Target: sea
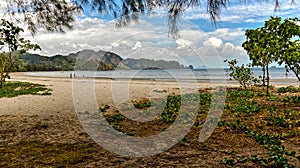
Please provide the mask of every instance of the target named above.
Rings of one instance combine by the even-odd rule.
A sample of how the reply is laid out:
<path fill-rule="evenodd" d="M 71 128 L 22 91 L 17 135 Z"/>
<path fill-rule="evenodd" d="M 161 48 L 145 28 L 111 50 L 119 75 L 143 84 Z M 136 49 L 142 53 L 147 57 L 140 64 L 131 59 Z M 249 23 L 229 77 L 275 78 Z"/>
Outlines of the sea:
<path fill-rule="evenodd" d="M 59 71 L 37 72 L 29 72 L 25 75 L 33 76 L 46 77 L 65 77 L 69 78 L 71 76 L 77 78 L 96 78 L 105 79 L 120 80 L 124 79 L 137 80 L 164 80 L 173 81 L 171 80 L 179 81 L 177 80 L 186 81 L 205 81 L 222 80 L 226 80 L 231 81 L 230 73 L 229 69 L 218 68 L 218 69 L 174 69 L 142 70 L 125 70 L 103 71 Z M 269 70 L 270 78 L 271 82 L 278 84 L 298 84 L 297 79 L 295 75 L 291 72 L 286 72 L 286 68 L 270 68 Z M 252 71 L 255 77 L 259 78 L 259 76 L 262 76 L 262 70 L 259 68 L 253 68 Z"/>

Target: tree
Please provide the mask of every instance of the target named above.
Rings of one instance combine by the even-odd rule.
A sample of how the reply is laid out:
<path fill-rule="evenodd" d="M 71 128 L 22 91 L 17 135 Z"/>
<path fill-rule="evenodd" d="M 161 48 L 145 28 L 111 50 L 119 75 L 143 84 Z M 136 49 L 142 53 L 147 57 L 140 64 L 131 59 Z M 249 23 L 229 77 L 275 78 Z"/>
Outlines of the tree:
<path fill-rule="evenodd" d="M 235 80 L 237 80 L 241 86 L 245 89 L 249 86 L 250 86 L 257 83 L 258 81 L 254 76 L 253 72 L 251 70 L 251 65 L 249 64 L 245 65 L 243 64 L 240 66 L 236 65 L 238 64 L 238 61 L 236 59 L 232 60 L 227 60 L 227 59 L 223 61 L 226 62 L 228 62 L 229 68 L 230 72 L 231 71 L 229 75 Z"/>
<path fill-rule="evenodd" d="M 282 49 L 278 50 L 278 53 L 275 58 L 279 65 L 285 64 L 286 70 L 288 71 L 292 71 L 295 75 L 297 78 L 299 82 L 300 80 L 299 74 L 300 72 L 300 43 L 299 45 L 300 39 L 300 26 L 296 23 L 300 23 L 298 18 L 288 18 L 290 19 L 285 19 L 284 21 L 279 23 L 278 30 L 278 32 L 277 45 Z"/>
<path fill-rule="evenodd" d="M 140 15 L 146 13 L 150 13 L 156 9 L 167 9 L 168 13 L 169 34 L 176 36 L 178 29 L 177 24 L 180 17 L 187 9 L 192 8 L 201 7 L 201 3 L 205 0 L 124 0 L 120 1 L 110 0 L 72 0 L 71 2 L 68 0 L 4 0 L 6 3 L 6 13 L 16 19 L 17 14 L 23 13 L 23 21 L 28 25 L 28 29 L 34 34 L 36 33 L 38 24 L 42 26 L 49 31 L 64 31 L 65 28 L 72 29 L 76 14 L 80 14 L 85 9 L 92 10 L 100 14 L 106 14 L 117 19 L 116 26 L 121 27 L 126 26 L 133 21 L 138 22 Z M 207 12 L 210 16 L 210 20 L 214 22 L 219 19 L 222 9 L 225 9 L 229 1 L 227 0 L 206 0 Z M 274 0 L 275 4 L 275 10 L 279 8 L 279 0 Z M 259 0 L 255 2 L 264 1 L 268 3 L 271 1 L 263 0 Z M 294 3 L 294 0 L 290 1 Z"/>
<path fill-rule="evenodd" d="M 247 52 L 250 58 L 251 64 L 254 66 L 262 66 L 263 76 L 262 82 L 265 87 L 265 82 L 267 87 L 266 91 L 268 95 L 270 78 L 269 75 L 269 64 L 276 60 L 274 59 L 278 56 L 280 49 L 281 51 L 280 45 L 278 45 L 278 31 L 280 22 L 280 18 L 278 17 L 271 17 L 270 19 L 266 21 L 263 27 L 252 30 L 246 30 L 245 34 L 246 36 L 246 40 L 242 45 L 243 47 Z"/>
<path fill-rule="evenodd" d="M 17 69 L 19 64 L 20 64 L 19 59 L 18 60 L 19 55 L 24 53 L 28 50 L 32 49 L 36 50 L 41 48 L 39 46 L 35 44 L 31 44 L 29 40 L 25 40 L 24 38 L 20 38 L 19 35 L 23 30 L 22 28 L 16 26 L 11 22 L 2 19 L 0 23 L 0 76 L 0 88 L 4 87 L 3 86 L 3 82 L 5 82 L 5 78 L 9 77 L 9 73 L 16 70 Z"/>
<path fill-rule="evenodd" d="M 272 17 L 267 21 L 266 21 L 263 27 L 252 30 L 247 30 L 245 34 L 246 36 L 246 40 L 243 44 L 244 49 L 246 50 L 254 66 L 261 66 L 263 70 L 263 85 L 265 81 L 265 75 L 266 73 L 267 89 L 268 94 L 269 80 L 269 75 L 268 66 L 271 62 L 275 61 L 280 65 L 285 64 L 287 71 L 292 70 L 300 82 L 299 71 L 300 73 L 300 60 L 299 56 L 300 48 L 299 40 L 300 32 L 300 26 L 296 24 L 299 23 L 298 18 L 285 19 L 282 23 L 282 19 L 279 17 Z"/>

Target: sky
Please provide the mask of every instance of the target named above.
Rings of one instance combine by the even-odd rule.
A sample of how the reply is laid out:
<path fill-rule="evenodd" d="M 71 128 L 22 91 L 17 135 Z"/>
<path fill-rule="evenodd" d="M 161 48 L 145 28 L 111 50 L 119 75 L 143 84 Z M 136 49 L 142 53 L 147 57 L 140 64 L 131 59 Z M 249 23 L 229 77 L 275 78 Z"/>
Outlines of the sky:
<path fill-rule="evenodd" d="M 26 29 L 22 36 L 40 45 L 43 50 L 34 52 L 44 55 L 51 56 L 58 54 L 66 55 L 72 53 L 85 49 L 102 50 L 114 52 L 124 58 L 142 58 L 171 60 L 175 60 L 186 66 L 191 65 L 198 67 L 220 68 L 220 64 L 216 64 L 216 61 L 221 62 L 225 68 L 224 59 L 236 59 L 241 63 L 249 63 L 249 58 L 242 46 L 245 36 L 244 34 L 247 29 L 252 29 L 263 26 L 264 22 L 272 16 L 280 16 L 284 18 L 299 16 L 300 1 L 295 0 L 294 5 L 289 1 L 281 0 L 280 9 L 274 12 L 274 4 L 271 0 L 267 3 L 262 2 L 242 3 L 238 0 L 229 1 L 227 9 L 221 12 L 221 20 L 215 25 L 209 21 L 209 18 L 206 12 L 206 3 L 202 4 L 200 8 L 188 9 L 182 16 L 179 26 L 179 32 L 180 38 L 176 39 L 172 38 L 168 33 L 167 20 L 167 13 L 163 10 L 157 11 L 150 15 L 145 15 L 141 17 L 138 24 L 132 24 L 128 27 L 119 29 L 115 27 L 115 21 L 104 16 L 100 16 L 87 10 L 83 15 L 77 15 L 73 30 L 69 30 L 65 33 L 47 32 L 41 29 L 36 36 L 32 37 L 30 33 Z"/>

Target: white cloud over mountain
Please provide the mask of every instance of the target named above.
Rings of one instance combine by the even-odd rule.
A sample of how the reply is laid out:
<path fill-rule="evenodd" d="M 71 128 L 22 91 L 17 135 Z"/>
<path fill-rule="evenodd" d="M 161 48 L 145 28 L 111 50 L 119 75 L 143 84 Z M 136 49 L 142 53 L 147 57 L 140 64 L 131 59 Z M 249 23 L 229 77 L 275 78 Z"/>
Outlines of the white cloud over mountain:
<path fill-rule="evenodd" d="M 45 55 L 66 54 L 85 49 L 102 50 L 111 51 L 116 53 L 125 58 L 131 57 L 134 58 L 141 58 L 175 60 L 187 65 L 192 64 L 195 66 L 199 66 L 204 63 L 198 61 L 204 58 L 207 59 L 216 59 L 213 57 L 220 57 L 221 60 L 231 56 L 245 56 L 245 52 L 240 47 L 228 42 L 224 43 L 223 39 L 228 40 L 229 37 L 236 38 L 242 32 L 239 28 L 235 31 L 228 29 L 222 29 L 211 32 L 204 32 L 200 30 L 190 29 L 189 28 L 194 26 L 187 25 L 188 29 L 182 29 L 179 33 L 181 38 L 177 39 L 172 38 L 168 33 L 167 26 L 165 25 L 158 26 L 146 21 L 139 21 L 143 23 L 129 26 L 128 28 L 116 29 L 113 21 L 105 21 L 100 19 L 90 18 L 82 18 L 77 20 L 73 30 L 68 31 L 64 34 L 60 33 L 39 33 L 33 38 L 28 31 L 24 33 L 25 36 L 42 47 L 42 51 L 38 51 L 36 52 Z M 215 63 L 212 61 L 208 67 L 214 67 Z"/>

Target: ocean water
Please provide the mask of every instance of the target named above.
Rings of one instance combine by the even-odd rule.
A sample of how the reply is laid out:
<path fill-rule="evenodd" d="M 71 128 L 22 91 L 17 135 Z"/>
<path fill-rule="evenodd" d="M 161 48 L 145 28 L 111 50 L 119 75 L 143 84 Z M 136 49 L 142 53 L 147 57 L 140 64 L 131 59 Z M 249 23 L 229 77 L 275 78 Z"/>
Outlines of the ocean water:
<path fill-rule="evenodd" d="M 201 69 L 197 70 L 181 69 L 175 69 L 173 70 L 126 70 L 104 71 L 63 71 L 41 72 L 28 72 L 27 75 L 32 76 L 60 77 L 70 77 L 70 74 L 74 75 L 78 78 L 96 78 L 121 79 L 129 79 L 133 80 L 137 79 L 152 80 L 195 80 L 199 81 L 220 80 L 230 80 L 229 72 L 230 73 L 228 69 Z M 288 80 L 285 82 L 297 81 L 297 79 L 293 73 L 286 73 L 285 68 L 271 68 L 269 71 L 270 79 L 280 79 L 285 84 L 284 80 Z M 252 69 L 255 77 L 258 77 L 262 75 L 262 71 L 258 68 Z"/>

